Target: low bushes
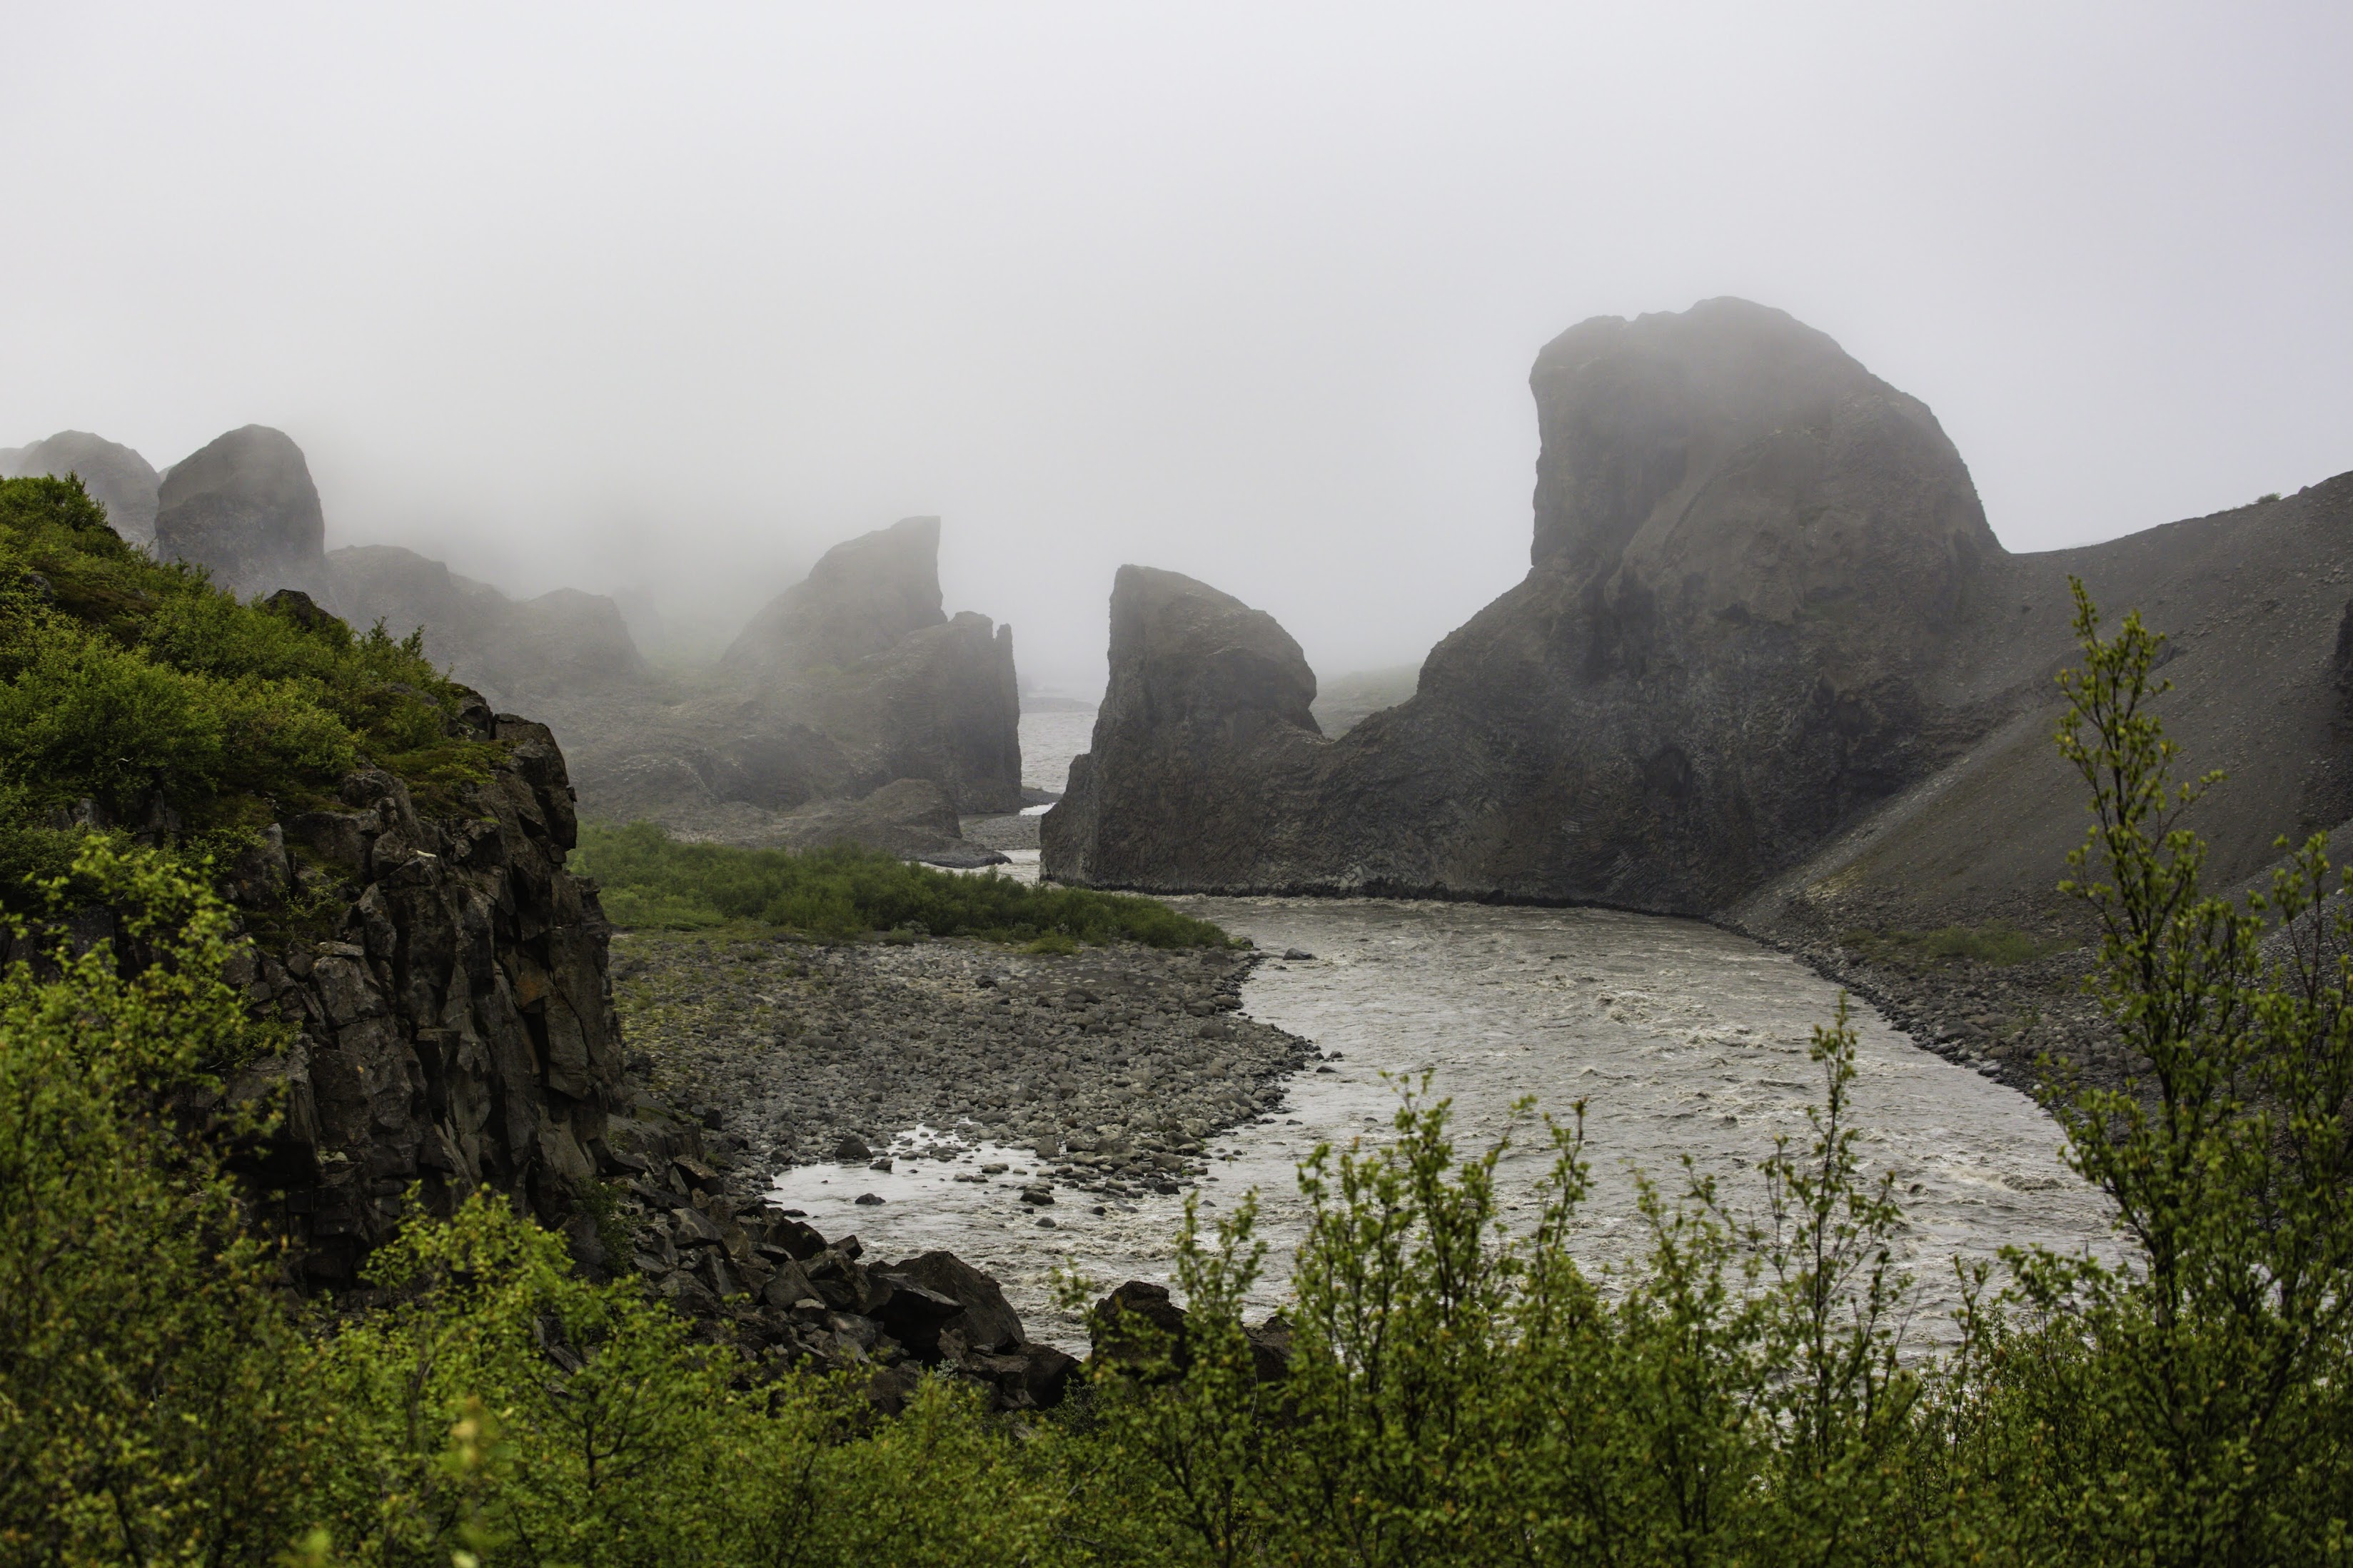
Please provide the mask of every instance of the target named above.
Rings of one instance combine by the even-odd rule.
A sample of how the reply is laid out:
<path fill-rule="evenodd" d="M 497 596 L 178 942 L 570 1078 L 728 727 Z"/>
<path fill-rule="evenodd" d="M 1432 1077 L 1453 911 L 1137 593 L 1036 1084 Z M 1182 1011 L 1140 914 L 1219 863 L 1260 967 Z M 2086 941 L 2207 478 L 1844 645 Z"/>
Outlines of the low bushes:
<path fill-rule="evenodd" d="M 608 914 L 619 924 L 688 929 L 748 921 L 834 938 L 899 930 L 1026 943 L 1038 952 L 1075 952 L 1075 943 L 1125 940 L 1162 948 L 1223 946 L 1229 941 L 1218 928 L 1142 897 L 1023 884 L 994 874 L 962 875 L 907 863 L 878 851 L 844 847 L 803 853 L 678 843 L 651 823 L 620 826 L 584 823 L 575 867 L 597 879 Z"/>
<path fill-rule="evenodd" d="M 2068 939 L 2042 939 L 1999 921 L 1975 926 L 1949 926 L 1928 931 L 1854 930 L 1841 934 L 1840 944 L 1869 961 L 1911 966 L 1962 961 L 1993 966 L 2009 966 L 2033 962 L 2078 945 Z"/>
<path fill-rule="evenodd" d="M 101 822 L 178 825 L 169 835 L 187 863 L 236 847 L 243 832 L 324 800 L 341 776 L 364 762 L 399 773 L 426 801 L 487 776 L 491 748 L 447 733 L 458 690 L 426 660 L 417 637 L 396 640 L 380 626 L 358 635 L 332 617 L 296 619 L 213 589 L 198 569 L 159 563 L 118 538 L 76 478 L 0 479 L 0 908 L 26 908 L 26 879 L 60 871 L 91 827 L 68 826 L 78 802 L 90 801 Z"/>

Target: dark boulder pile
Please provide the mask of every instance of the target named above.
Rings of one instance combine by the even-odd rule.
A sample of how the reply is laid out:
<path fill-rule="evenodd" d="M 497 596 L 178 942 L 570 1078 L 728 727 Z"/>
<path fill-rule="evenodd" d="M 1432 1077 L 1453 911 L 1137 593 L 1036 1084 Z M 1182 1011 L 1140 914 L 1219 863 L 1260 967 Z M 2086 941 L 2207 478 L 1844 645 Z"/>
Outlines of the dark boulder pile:
<path fill-rule="evenodd" d="M 706 1337 L 733 1345 L 750 1364 L 766 1369 L 868 1370 L 867 1395 L 886 1412 L 898 1410 L 925 1368 L 977 1383 L 1000 1410 L 1043 1408 L 1060 1403 L 1078 1362 L 1054 1346 L 1029 1341 L 994 1279 L 938 1249 L 896 1262 L 870 1259 L 854 1235 L 829 1242 L 799 1217 L 741 1194 L 733 1158 L 703 1148 L 702 1129 L 641 1098 L 638 1115 L 617 1120 L 613 1162 L 622 1169 L 632 1229 L 631 1256 L 610 1266 L 635 1268 L 664 1300 L 703 1325 Z"/>

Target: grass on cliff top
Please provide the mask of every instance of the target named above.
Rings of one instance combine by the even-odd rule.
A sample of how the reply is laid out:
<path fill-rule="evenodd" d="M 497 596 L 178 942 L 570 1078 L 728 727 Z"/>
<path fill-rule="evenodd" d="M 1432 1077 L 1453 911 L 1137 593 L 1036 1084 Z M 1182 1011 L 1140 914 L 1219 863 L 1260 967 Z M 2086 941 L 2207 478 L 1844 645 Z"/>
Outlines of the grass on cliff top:
<path fill-rule="evenodd" d="M 1159 948 L 1222 947 L 1229 942 L 1222 930 L 1145 897 L 1024 884 L 995 875 L 962 875 L 903 862 L 883 852 L 847 846 L 805 853 L 674 841 L 658 826 L 583 823 L 574 868 L 597 879 L 607 914 L 621 926 L 691 930 L 749 921 L 842 940 L 868 933 L 917 932 L 1028 944 L 1039 952 L 1071 952 L 1077 944 L 1130 941 Z"/>
<path fill-rule="evenodd" d="M 1956 925 L 1927 931 L 1854 930 L 1841 934 L 1839 943 L 1866 961 L 1912 967 L 1964 961 L 2000 968 L 2031 963 L 2078 945 L 2073 939 L 2042 939 L 1997 921 L 1975 927 Z"/>
<path fill-rule="evenodd" d="M 188 859 L 234 852 L 256 826 L 329 800 L 339 778 L 358 765 L 376 765 L 401 775 L 427 805 L 458 785 L 487 778 L 490 747 L 448 734 L 459 690 L 425 658 L 419 637 L 394 638 L 380 626 L 360 635 L 332 618 L 308 626 L 212 586 L 200 568 L 160 562 L 119 538 L 77 478 L 0 479 L 0 907 L 24 907 L 27 879 L 64 876 L 89 826 L 58 826 L 81 800 L 96 802 L 102 821 L 136 825 L 178 817 L 175 852 Z"/>

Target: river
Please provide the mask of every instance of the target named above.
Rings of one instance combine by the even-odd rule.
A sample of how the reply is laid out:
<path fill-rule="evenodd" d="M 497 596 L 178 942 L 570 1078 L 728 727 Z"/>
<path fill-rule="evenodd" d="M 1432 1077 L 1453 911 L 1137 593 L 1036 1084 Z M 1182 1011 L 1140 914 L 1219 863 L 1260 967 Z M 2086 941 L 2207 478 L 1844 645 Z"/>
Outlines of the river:
<path fill-rule="evenodd" d="M 1430 1074 L 1431 1093 L 1452 1100 L 1460 1148 L 1475 1149 L 1506 1131 L 1523 1097 L 1560 1116 L 1584 1100 L 1593 1186 L 1573 1243 L 1582 1261 L 1603 1269 L 1642 1250 L 1635 1173 L 1680 1191 L 1682 1161 L 1718 1181 L 1728 1207 L 1753 1215 L 1763 1199 L 1758 1167 L 1778 1134 L 1802 1140 L 1820 1076 L 1807 1056 L 1811 1028 L 1833 1016 L 1836 988 L 1791 959 L 1705 923 L 1595 910 L 1544 910 L 1408 900 L 1187 898 L 1171 901 L 1277 952 L 1301 949 L 1313 960 L 1263 963 L 1243 989 L 1247 1013 L 1314 1040 L 1332 1060 L 1299 1077 L 1278 1114 L 1213 1139 L 1211 1173 L 1198 1188 L 1211 1218 L 1255 1187 L 1270 1252 L 1258 1305 L 1278 1305 L 1307 1212 L 1296 1191 L 1296 1165 L 1319 1143 L 1387 1138 L 1398 1085 Z M 2003 1246 L 2099 1247 L 2107 1234 L 2105 1203 L 2063 1164 L 2058 1128 L 2024 1096 L 1924 1051 L 1860 1006 L 1856 1113 L 1870 1169 L 1892 1171 L 1907 1215 L 1901 1254 L 1922 1283 L 1921 1340 L 1944 1338 L 1955 1256 L 1990 1257 Z M 874 1257 L 945 1247 L 997 1276 L 1034 1336 L 1082 1349 L 1082 1325 L 1053 1304 L 1056 1274 L 1073 1269 L 1103 1289 L 1129 1278 L 1167 1279 L 1181 1197 L 1107 1203 L 1067 1187 L 1043 1215 L 1018 1202 L 1017 1186 L 1040 1171 L 1028 1150 L 982 1151 L 1009 1168 L 993 1183 L 955 1182 L 946 1164 L 903 1165 L 890 1176 L 816 1165 L 784 1173 L 776 1192 L 829 1235 L 855 1230 Z M 1528 1192 L 1548 1163 L 1538 1129 L 1527 1129 L 1498 1172 L 1509 1217 L 1530 1217 Z M 854 1207 L 867 1191 L 887 1202 Z"/>

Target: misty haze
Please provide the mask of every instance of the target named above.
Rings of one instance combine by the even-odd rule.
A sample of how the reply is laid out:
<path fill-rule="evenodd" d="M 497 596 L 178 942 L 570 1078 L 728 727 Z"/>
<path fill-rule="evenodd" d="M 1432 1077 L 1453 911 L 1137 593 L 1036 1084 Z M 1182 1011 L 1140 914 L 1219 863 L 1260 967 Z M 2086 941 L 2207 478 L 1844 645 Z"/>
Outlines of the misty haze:
<path fill-rule="evenodd" d="M 0 1562 L 140 1562 L 2296 1563 L 2337 1560 L 2353 1519 L 2353 919 L 2330 844 L 2353 824 L 2353 121 L 2340 107 L 2353 24 L 2333 8 L 1818 6 L 1795 9 L 938 7 L 881 13 L 56 8 L 10 18 L 0 115 L 20 194 L 0 285 Z"/>

